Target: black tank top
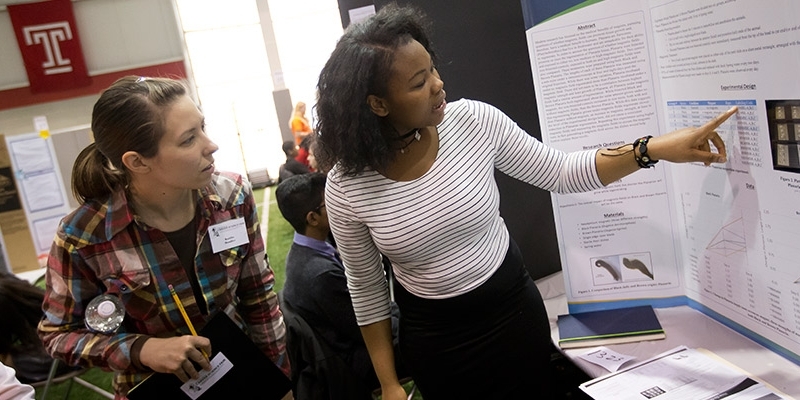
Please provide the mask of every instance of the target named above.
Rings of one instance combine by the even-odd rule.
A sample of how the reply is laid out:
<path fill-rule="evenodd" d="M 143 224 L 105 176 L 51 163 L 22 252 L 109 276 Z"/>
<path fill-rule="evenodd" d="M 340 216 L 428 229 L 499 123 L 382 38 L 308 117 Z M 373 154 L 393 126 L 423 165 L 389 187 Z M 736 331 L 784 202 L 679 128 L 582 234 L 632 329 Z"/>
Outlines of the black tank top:
<path fill-rule="evenodd" d="M 192 219 L 188 224 L 176 231 L 164 233 L 176 254 L 188 277 L 197 303 L 203 313 L 207 314 L 207 308 L 205 300 L 203 296 L 195 269 L 195 258 L 197 246 L 196 241 L 196 220 Z"/>

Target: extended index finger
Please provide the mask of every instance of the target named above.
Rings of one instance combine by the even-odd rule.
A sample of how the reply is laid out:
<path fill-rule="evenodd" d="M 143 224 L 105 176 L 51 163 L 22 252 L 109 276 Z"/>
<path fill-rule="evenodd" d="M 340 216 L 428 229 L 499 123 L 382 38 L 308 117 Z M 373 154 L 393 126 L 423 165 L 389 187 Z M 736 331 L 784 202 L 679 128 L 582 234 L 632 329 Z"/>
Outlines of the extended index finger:
<path fill-rule="evenodd" d="M 734 106 L 707 122 L 702 128 L 705 131 L 713 131 L 728 119 L 729 117 L 738 112 L 738 106 Z"/>

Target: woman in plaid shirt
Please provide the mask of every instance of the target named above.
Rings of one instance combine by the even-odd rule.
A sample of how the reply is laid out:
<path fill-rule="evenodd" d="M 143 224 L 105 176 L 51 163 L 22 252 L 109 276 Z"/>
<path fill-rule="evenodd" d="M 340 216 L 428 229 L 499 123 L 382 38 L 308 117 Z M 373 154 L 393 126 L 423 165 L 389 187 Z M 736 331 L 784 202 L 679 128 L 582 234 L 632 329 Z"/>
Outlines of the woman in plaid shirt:
<path fill-rule="evenodd" d="M 212 353 L 208 338 L 192 336 L 168 288 L 171 283 L 197 331 L 217 311 L 227 312 L 241 326 L 257 346 L 288 375 L 289 367 L 285 352 L 285 328 L 274 289 L 274 275 L 264 259 L 265 250 L 251 188 L 239 175 L 215 172 L 213 154 L 218 148 L 205 133 L 204 117 L 180 82 L 169 79 L 124 77 L 103 92 L 93 109 L 92 126 L 95 142 L 81 152 L 73 167 L 73 191 L 83 205 L 62 220 L 49 256 L 46 276 L 47 288 L 43 307 L 45 314 L 38 331 L 49 353 L 71 365 L 97 366 L 115 371 L 114 387 L 117 399 L 124 399 L 129 390 L 152 372 L 172 373 L 184 381 L 198 376 L 195 364 L 204 369 L 211 368 L 202 353 Z M 125 316 L 120 328 L 111 333 L 96 332 L 84 324 L 86 306 L 92 299 L 103 294 L 117 296 L 125 306 Z M 217 239 L 215 233 L 223 231 L 223 238 L 234 237 L 232 242 Z"/>

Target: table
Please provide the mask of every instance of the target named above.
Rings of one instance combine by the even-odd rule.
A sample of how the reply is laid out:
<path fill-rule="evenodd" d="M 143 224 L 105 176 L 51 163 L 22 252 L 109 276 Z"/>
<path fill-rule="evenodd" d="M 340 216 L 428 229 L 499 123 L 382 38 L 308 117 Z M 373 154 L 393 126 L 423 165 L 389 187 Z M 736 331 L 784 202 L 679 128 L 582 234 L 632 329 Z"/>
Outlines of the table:
<path fill-rule="evenodd" d="M 667 339 L 610 345 L 606 346 L 614 351 L 636 357 L 639 362 L 681 345 L 693 348 L 703 348 L 709 350 L 720 357 L 746 371 L 754 377 L 768 384 L 787 395 L 800 399 L 800 366 L 746 337 L 699 311 L 687 306 L 656 308 L 656 313 L 667 335 Z M 569 313 L 564 287 L 563 274 L 558 272 L 536 281 L 545 303 L 550 324 L 553 342 L 557 344 L 559 338 L 557 324 L 557 315 Z M 587 352 L 588 348 L 560 350 L 592 378 L 610 373 L 601 367 L 579 358 L 580 354 Z"/>

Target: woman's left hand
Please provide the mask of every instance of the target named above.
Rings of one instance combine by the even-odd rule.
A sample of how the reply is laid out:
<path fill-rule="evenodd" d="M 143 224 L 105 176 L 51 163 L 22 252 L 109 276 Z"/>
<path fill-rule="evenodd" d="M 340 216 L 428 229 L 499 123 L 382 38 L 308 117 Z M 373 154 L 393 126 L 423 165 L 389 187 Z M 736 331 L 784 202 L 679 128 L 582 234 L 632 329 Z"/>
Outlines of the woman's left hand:
<path fill-rule="evenodd" d="M 696 162 L 702 162 L 707 166 L 713 163 L 723 163 L 727 161 L 726 144 L 715 130 L 731 116 L 738 111 L 738 107 L 733 107 L 700 127 L 682 128 L 659 137 L 651 138 L 647 146 L 650 157 L 655 160 L 664 160 L 677 163 Z M 711 151 L 710 143 L 714 145 L 716 152 Z"/>

